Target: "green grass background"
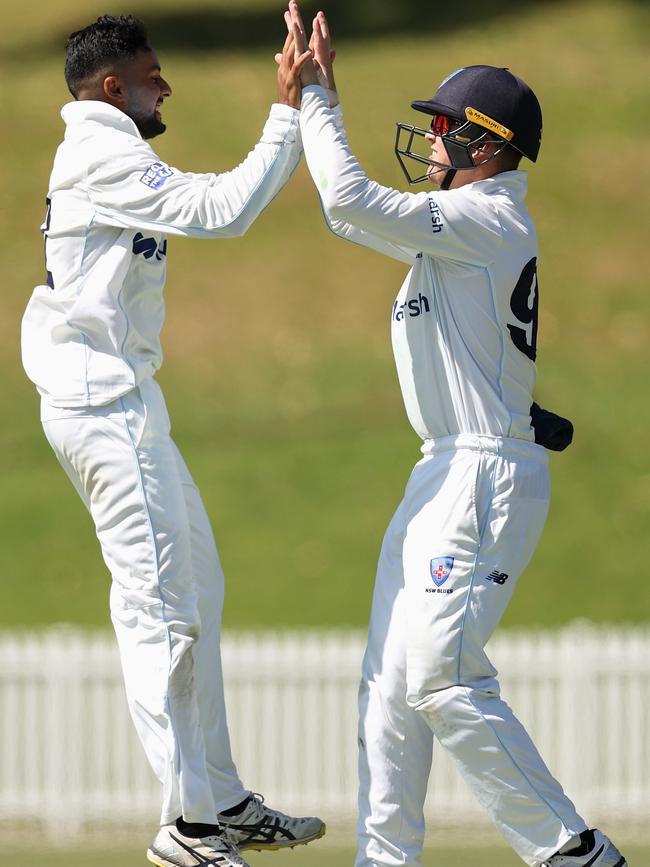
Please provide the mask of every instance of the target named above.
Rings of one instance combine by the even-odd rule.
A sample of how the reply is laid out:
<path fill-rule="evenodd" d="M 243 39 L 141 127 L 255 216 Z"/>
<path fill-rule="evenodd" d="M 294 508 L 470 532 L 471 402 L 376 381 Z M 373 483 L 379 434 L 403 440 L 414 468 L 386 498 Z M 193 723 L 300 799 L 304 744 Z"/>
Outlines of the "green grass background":
<path fill-rule="evenodd" d="M 458 845 L 452 846 L 435 846 L 427 848 L 423 860 L 423 867 L 521 867 L 522 861 L 513 853 L 503 846 L 469 847 Z M 352 848 L 332 848 L 324 843 L 281 853 L 246 853 L 250 867 L 330 867 L 352 867 L 355 853 Z M 47 849 L 47 867 L 141 867 L 145 862 L 141 851 L 135 846 L 131 849 L 96 851 L 86 848 L 78 852 L 58 852 Z M 18 863 L 23 867 L 41 867 L 44 863 L 42 854 L 23 849 L 4 850 L 0 854 L 0 867 L 11 867 Z M 627 845 L 623 851 L 630 867 L 642 867 L 649 862 L 650 849 L 639 845 Z"/>
<path fill-rule="evenodd" d="M 540 162 L 531 168 L 529 204 L 538 222 L 541 246 L 541 309 L 538 400 L 575 420 L 576 440 L 569 452 L 551 457 L 555 494 L 544 538 L 508 612 L 505 625 L 559 625 L 580 616 L 597 621 L 646 621 L 650 610 L 649 316 L 648 161 L 649 6 L 640 2 L 469 2 L 445 11 L 416 2 L 331 2 L 327 7 L 338 51 L 337 73 L 350 139 L 368 174 L 386 184 L 404 186 L 392 149 L 395 120 L 416 120 L 408 102 L 431 94 L 444 73 L 475 62 L 509 66 L 533 85 L 545 110 L 545 130 Z M 165 363 L 161 374 L 178 442 L 201 488 L 213 521 L 227 577 L 225 624 L 229 627 L 362 625 L 366 620 L 379 543 L 418 452 L 418 441 L 405 420 L 389 345 L 389 312 L 405 269 L 397 263 L 333 238 L 325 229 L 310 179 L 303 166 L 243 239 L 217 242 L 169 240 Z M 53 152 L 63 132 L 58 108 L 68 99 L 61 73 L 65 34 L 107 9 L 106 3 L 37 0 L 4 8 L 0 53 L 4 130 L 0 139 L 2 311 L 0 333 L 3 401 L 0 539 L 1 625 L 23 628 L 64 621 L 92 627 L 107 623 L 108 579 L 89 520 L 41 435 L 36 394 L 21 372 L 18 344 L 19 320 L 33 286 L 43 278 L 42 241 L 38 232 Z M 169 132 L 153 143 L 163 159 L 186 170 L 224 170 L 234 166 L 256 140 L 275 92 L 273 52 L 283 39 L 279 1 L 183 4 L 137 0 L 110 4 L 111 11 L 135 10 L 146 20 L 174 93 L 164 110 Z"/>

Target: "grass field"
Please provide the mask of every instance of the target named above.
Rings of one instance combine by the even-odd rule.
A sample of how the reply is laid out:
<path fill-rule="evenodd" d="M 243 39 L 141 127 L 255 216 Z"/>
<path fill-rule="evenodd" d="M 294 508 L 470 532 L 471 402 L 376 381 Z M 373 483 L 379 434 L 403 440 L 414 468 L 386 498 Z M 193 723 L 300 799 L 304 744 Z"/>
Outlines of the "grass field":
<path fill-rule="evenodd" d="M 58 852 L 49 849 L 46 862 L 41 854 L 23 849 L 5 850 L 0 853 L 0 867 L 12 867 L 17 864 L 23 867 L 73 867 L 144 867 L 147 863 L 143 853 L 136 850 L 109 850 L 102 853 L 91 850 Z M 426 849 L 423 859 L 423 867 L 521 867 L 523 862 L 510 850 L 502 846 L 475 847 L 449 846 L 441 847 L 437 846 Z M 355 850 L 322 846 L 301 847 L 285 853 L 246 853 L 251 867 L 353 867 Z M 645 867 L 650 861 L 650 847 L 632 845 L 624 846 L 619 846 L 627 858 L 629 867 Z"/>
<path fill-rule="evenodd" d="M 577 441 L 567 453 L 553 457 L 554 499 L 544 539 L 507 615 L 506 625 L 561 624 L 580 615 L 598 621 L 644 621 L 650 610 L 650 582 L 642 580 L 650 555 L 650 464 L 648 460 L 650 328 L 648 217 L 640 191 L 648 189 L 650 166 L 644 156 L 650 124 L 646 109 L 650 76 L 647 4 L 633 2 L 500 3 L 497 10 L 475 2 L 421 21 L 417 3 L 352 4 L 333 1 L 328 7 L 338 49 L 338 77 L 351 141 L 369 174 L 388 184 L 403 184 L 392 150 L 394 121 L 411 119 L 410 99 L 429 95 L 445 72 L 473 61 L 507 65 L 534 84 L 546 112 L 541 162 L 530 171 L 530 206 L 538 221 L 542 253 L 538 400 L 574 418 Z M 200 486 L 214 523 L 228 580 L 226 626 L 359 625 L 365 622 L 379 542 L 419 448 L 404 416 L 390 353 L 387 316 L 404 271 L 400 265 L 333 238 L 325 231 L 311 183 L 303 166 L 244 239 L 222 243 L 170 240 L 164 368 L 161 374 L 179 444 Z M 65 0 L 55 5 L 36 0 L 26 16 L 18 3 L 5 10 L 0 52 L 5 128 L 0 147 L 0 173 L 5 205 L 0 216 L 0 274 L 3 286 L 0 346 L 6 419 L 0 431 L 3 626 L 22 627 L 65 621 L 91 626 L 106 624 L 108 582 L 89 520 L 41 437 L 36 396 L 21 371 L 18 350 L 19 319 L 32 287 L 43 278 L 39 227 L 52 155 L 63 130 L 57 110 L 68 99 L 61 76 L 64 35 L 105 9 L 104 3 Z M 146 19 L 175 92 L 164 113 L 170 131 L 154 143 L 163 159 L 190 170 L 231 168 L 255 141 L 275 91 L 272 55 L 282 27 L 269 23 L 283 4 L 270 1 L 232 4 L 202 0 L 177 12 L 177 4 L 144 0 L 132 7 Z"/>

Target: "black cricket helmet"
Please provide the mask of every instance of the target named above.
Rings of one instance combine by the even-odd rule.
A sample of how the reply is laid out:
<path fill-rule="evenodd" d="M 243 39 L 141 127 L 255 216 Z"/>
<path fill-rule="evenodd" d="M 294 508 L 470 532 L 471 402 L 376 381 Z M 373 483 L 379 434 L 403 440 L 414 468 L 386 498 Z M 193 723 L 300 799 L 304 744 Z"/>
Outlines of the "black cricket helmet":
<path fill-rule="evenodd" d="M 420 163 L 449 169 L 441 186 L 446 190 L 457 171 L 471 169 L 492 159 L 509 145 L 535 163 L 541 146 L 542 123 L 541 107 L 532 89 L 522 80 L 505 68 L 482 65 L 461 68 L 445 78 L 431 98 L 412 102 L 412 108 L 432 116 L 433 130 L 443 140 L 450 164 L 441 164 L 414 150 L 415 136 L 424 137 L 430 130 L 398 122 L 395 149 L 396 156 L 410 184 L 426 180 L 426 173 L 416 178 L 412 178 L 403 158 L 408 157 Z M 488 142 L 499 145 L 495 152 L 477 162 L 471 151 Z M 449 120 L 440 125 L 439 118 Z"/>

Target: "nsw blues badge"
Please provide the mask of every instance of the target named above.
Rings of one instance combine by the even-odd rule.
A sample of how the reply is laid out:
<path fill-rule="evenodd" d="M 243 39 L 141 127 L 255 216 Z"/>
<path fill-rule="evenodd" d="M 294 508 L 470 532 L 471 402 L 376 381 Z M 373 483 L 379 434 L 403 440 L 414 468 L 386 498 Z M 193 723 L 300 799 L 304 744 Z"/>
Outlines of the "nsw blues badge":
<path fill-rule="evenodd" d="M 450 575 L 454 564 L 454 557 L 437 557 L 430 560 L 430 574 L 436 586 L 440 587 L 446 582 Z"/>

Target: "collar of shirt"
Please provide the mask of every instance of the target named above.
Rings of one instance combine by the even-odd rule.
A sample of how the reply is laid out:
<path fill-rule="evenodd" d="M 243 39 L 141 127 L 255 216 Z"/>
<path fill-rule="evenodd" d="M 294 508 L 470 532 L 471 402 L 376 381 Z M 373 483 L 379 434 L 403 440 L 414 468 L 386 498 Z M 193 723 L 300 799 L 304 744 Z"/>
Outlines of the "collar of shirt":
<path fill-rule="evenodd" d="M 528 172 L 521 170 L 515 170 L 511 171 L 503 172 L 480 181 L 477 181 L 467 187 L 470 188 L 480 189 L 487 193 L 497 193 L 501 190 L 505 190 L 512 197 L 522 200 L 526 197 L 528 189 Z"/>
<path fill-rule="evenodd" d="M 93 100 L 80 100 L 68 103 L 61 108 L 61 116 L 68 127 L 88 121 L 94 121 L 106 126 L 112 127 L 141 139 L 140 133 L 133 120 L 120 110 L 106 102 Z"/>

